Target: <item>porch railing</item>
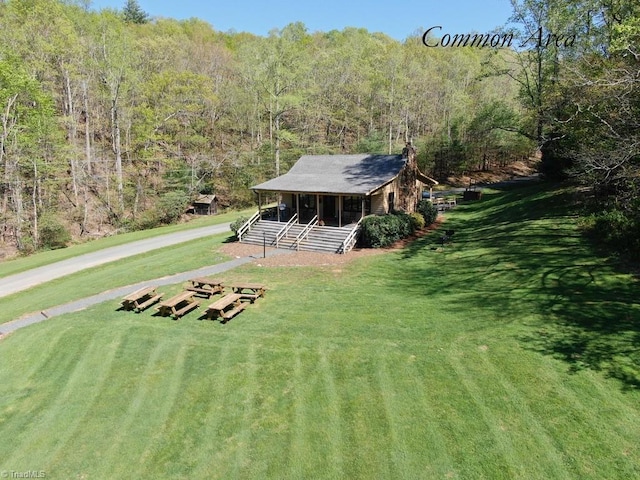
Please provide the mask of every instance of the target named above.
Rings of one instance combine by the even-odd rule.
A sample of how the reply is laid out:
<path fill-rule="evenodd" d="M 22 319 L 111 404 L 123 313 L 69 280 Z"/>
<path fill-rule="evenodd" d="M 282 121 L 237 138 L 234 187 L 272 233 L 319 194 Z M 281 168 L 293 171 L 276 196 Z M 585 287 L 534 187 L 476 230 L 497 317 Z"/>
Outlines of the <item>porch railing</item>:
<path fill-rule="evenodd" d="M 249 220 L 238 229 L 236 234 L 239 242 L 240 241 L 242 240 L 242 236 L 246 233 L 248 233 L 251 228 L 260 218 L 260 211 L 257 211 Z"/>
<path fill-rule="evenodd" d="M 296 246 L 296 250 L 300 250 L 300 242 L 305 239 L 314 226 L 318 224 L 318 217 L 317 215 L 313 217 L 313 218 L 298 235 L 295 240 L 294 245 Z"/>
<path fill-rule="evenodd" d="M 348 252 L 354 247 L 357 240 L 357 237 L 360 231 L 361 225 L 363 218 L 361 218 L 352 229 L 348 236 L 346 237 L 338 251 L 339 253 L 344 254 Z"/>
<path fill-rule="evenodd" d="M 275 243 L 276 248 L 280 247 L 279 246 L 279 241 L 287 235 L 289 231 L 295 223 L 296 222 L 298 217 L 296 212 L 292 217 L 281 230 L 280 230 L 276 236 Z"/>

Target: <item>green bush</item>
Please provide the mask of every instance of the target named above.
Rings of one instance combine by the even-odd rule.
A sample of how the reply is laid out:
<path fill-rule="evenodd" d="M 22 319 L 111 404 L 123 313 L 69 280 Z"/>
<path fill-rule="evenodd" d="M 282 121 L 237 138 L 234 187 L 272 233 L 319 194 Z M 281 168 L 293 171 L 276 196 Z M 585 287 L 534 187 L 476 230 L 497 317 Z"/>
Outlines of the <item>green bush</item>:
<path fill-rule="evenodd" d="M 614 209 L 590 215 L 581 222 L 581 226 L 592 239 L 615 251 L 623 254 L 635 260 L 640 259 L 640 220 L 620 210 Z"/>
<path fill-rule="evenodd" d="M 436 221 L 438 214 L 437 208 L 431 201 L 424 199 L 419 202 L 417 209 L 419 213 L 423 216 L 426 226 L 430 226 Z"/>
<path fill-rule="evenodd" d="M 249 218 L 245 216 L 241 216 L 229 225 L 232 232 L 237 236 L 237 232 L 249 219 Z"/>
<path fill-rule="evenodd" d="M 420 213 L 419 212 L 415 212 L 411 214 L 410 214 L 412 225 L 413 230 L 415 231 L 420 230 L 424 228 L 426 224 L 424 216 Z"/>
<path fill-rule="evenodd" d="M 64 248 L 71 239 L 71 236 L 69 232 L 56 216 L 49 214 L 43 214 L 39 219 L 38 227 L 39 233 L 39 243 L 42 248 L 51 249 Z"/>
<path fill-rule="evenodd" d="M 174 191 L 163 194 L 158 200 L 157 205 L 158 217 L 161 223 L 166 224 L 171 224 L 176 222 L 186 210 L 189 203 L 189 197 L 184 191 Z"/>
<path fill-rule="evenodd" d="M 409 236 L 415 231 L 414 222 L 411 216 L 405 213 L 395 213 L 382 216 L 370 216 L 365 218 L 362 223 L 362 233 L 360 239 L 362 245 L 366 247 L 375 248 L 386 247 L 398 240 Z"/>
<path fill-rule="evenodd" d="M 146 230 L 158 227 L 162 224 L 159 211 L 155 207 L 141 212 L 134 220 L 130 221 L 126 220 L 122 222 L 122 228 L 126 231 Z"/>

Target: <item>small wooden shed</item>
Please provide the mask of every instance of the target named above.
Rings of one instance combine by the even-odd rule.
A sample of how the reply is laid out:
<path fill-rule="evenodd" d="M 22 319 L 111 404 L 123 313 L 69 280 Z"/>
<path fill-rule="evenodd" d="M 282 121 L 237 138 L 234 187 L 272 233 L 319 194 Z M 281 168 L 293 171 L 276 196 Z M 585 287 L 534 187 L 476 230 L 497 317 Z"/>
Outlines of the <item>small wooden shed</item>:
<path fill-rule="evenodd" d="M 193 203 L 193 209 L 195 214 L 202 215 L 212 215 L 217 214 L 218 203 L 216 195 L 200 195 Z"/>

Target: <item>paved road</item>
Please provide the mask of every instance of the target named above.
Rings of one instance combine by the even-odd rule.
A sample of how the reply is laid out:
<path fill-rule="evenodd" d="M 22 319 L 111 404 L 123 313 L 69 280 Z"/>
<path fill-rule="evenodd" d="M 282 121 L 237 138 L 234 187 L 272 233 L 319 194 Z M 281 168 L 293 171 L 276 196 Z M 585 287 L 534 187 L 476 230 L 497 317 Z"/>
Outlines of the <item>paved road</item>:
<path fill-rule="evenodd" d="M 81 270 L 100 265 L 130 256 L 211 235 L 230 232 L 229 223 L 205 227 L 163 235 L 118 246 L 83 255 L 10 276 L 0 278 L 0 298 L 51 280 L 71 274 Z"/>

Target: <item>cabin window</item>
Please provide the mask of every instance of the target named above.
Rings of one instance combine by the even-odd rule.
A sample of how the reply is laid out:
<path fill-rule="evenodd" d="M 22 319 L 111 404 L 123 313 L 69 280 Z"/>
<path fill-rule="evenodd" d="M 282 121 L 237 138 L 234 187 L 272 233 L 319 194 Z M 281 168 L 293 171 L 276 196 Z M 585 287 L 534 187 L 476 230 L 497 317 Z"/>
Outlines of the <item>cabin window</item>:
<path fill-rule="evenodd" d="M 343 197 L 343 211 L 347 212 L 356 213 L 361 213 L 362 209 L 362 203 L 363 197 L 355 196 Z M 371 197 L 367 196 L 368 197 L 364 197 L 365 201 L 365 214 L 370 213 L 371 209 Z"/>

